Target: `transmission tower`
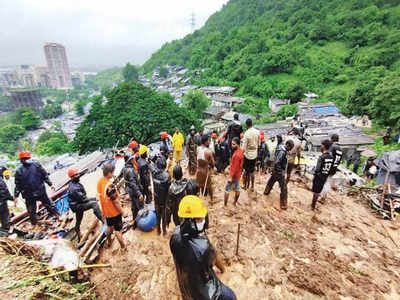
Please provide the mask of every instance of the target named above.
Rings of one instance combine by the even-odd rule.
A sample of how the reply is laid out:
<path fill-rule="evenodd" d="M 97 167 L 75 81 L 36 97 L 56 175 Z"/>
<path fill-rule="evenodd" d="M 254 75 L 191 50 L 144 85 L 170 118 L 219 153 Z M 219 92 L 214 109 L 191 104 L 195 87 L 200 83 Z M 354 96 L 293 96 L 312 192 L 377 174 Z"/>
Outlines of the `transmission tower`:
<path fill-rule="evenodd" d="M 193 11 L 190 18 L 191 32 L 193 33 L 195 29 L 196 23 L 195 14 Z"/>

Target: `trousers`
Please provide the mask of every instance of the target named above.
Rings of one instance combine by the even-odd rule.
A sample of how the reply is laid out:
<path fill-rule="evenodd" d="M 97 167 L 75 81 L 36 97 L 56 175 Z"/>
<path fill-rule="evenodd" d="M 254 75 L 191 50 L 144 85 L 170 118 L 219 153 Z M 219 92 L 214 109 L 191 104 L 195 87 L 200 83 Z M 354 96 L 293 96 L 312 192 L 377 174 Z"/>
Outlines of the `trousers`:
<path fill-rule="evenodd" d="M 276 182 L 280 183 L 279 184 L 281 193 L 280 194 L 280 204 L 281 208 L 286 208 L 287 206 L 287 185 L 285 177 L 285 174 L 280 174 L 272 173 L 272 174 L 267 183 L 265 194 L 269 194 L 270 190 L 272 190 L 273 187 Z"/>
<path fill-rule="evenodd" d="M 102 216 L 99 205 L 98 204 L 96 198 L 90 198 L 87 202 L 80 204 L 75 208 L 76 219 L 75 230 L 78 231 L 80 230 L 80 227 L 83 217 L 85 211 L 92 209 L 96 217 L 101 221 L 102 221 Z"/>
<path fill-rule="evenodd" d="M 1 229 L 8 231 L 10 228 L 10 220 L 9 209 L 7 203 L 5 203 L 0 205 L 0 213 Z"/>
<path fill-rule="evenodd" d="M 25 199 L 27 210 L 29 214 L 30 221 L 32 225 L 36 225 L 37 223 L 37 201 L 39 201 L 43 204 L 50 215 L 59 215 L 59 214 L 56 209 L 54 203 L 48 198 L 47 194 L 44 194 L 40 196 L 35 196 Z"/>
<path fill-rule="evenodd" d="M 160 233 L 162 227 L 162 231 L 165 235 L 166 231 L 167 224 L 166 219 L 166 212 L 165 205 L 160 205 L 156 203 L 155 205 L 156 215 L 156 223 L 158 232 Z"/>

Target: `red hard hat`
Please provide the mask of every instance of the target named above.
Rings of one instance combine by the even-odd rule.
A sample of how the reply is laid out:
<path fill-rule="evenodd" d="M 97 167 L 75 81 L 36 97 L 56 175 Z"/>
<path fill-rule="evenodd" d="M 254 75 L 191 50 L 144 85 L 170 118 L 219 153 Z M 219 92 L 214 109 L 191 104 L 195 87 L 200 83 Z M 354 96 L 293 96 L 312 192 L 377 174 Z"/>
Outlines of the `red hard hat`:
<path fill-rule="evenodd" d="M 139 146 L 137 142 L 136 141 L 132 141 L 132 143 L 131 141 L 128 147 L 131 149 L 134 149 L 138 147 Z"/>
<path fill-rule="evenodd" d="M 218 136 L 217 133 L 212 133 L 211 137 L 214 139 L 217 139 Z"/>
<path fill-rule="evenodd" d="M 168 133 L 164 131 L 165 132 L 161 132 L 160 134 L 160 138 L 162 139 L 164 139 L 168 138 Z"/>
<path fill-rule="evenodd" d="M 29 151 L 25 150 L 21 151 L 19 154 L 19 158 L 22 159 L 27 159 L 31 158 L 31 153 Z"/>
<path fill-rule="evenodd" d="M 68 172 L 68 176 L 71 178 L 77 175 L 79 172 L 77 169 L 69 169 Z"/>

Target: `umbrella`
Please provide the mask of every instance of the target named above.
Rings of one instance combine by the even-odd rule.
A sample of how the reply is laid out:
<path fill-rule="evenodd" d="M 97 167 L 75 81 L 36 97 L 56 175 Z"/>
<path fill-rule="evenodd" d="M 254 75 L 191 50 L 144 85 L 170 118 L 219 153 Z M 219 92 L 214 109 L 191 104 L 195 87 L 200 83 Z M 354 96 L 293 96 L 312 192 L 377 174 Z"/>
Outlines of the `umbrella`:
<path fill-rule="evenodd" d="M 373 157 L 377 156 L 377 153 L 372 150 L 363 150 L 365 151 L 361 152 L 361 155 L 365 157 Z"/>

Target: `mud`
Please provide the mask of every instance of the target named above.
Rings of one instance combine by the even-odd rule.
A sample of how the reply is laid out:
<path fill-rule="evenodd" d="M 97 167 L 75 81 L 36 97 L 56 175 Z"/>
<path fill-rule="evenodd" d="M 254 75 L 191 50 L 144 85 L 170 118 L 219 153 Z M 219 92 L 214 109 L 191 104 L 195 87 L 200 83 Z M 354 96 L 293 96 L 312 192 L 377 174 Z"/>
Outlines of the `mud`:
<path fill-rule="evenodd" d="M 382 226 L 383 222 L 396 242 L 400 245 L 399 225 L 397 221 L 384 221 L 375 216 L 367 206 L 361 201 L 332 192 L 324 205 L 318 203 L 318 211 L 314 213 L 310 209 L 312 194 L 302 182 L 289 184 L 289 208 L 286 212 L 279 209 L 279 188 L 277 184 L 269 196 L 262 195 L 268 175 L 256 178 L 256 192 L 242 192 L 238 206 L 234 208 L 232 196 L 227 208 L 223 208 L 223 196 L 226 179 L 223 175 L 214 176 L 216 203 L 209 207 L 210 225 L 208 236 L 225 262 L 226 270 L 224 274 L 217 273 L 223 282 L 232 288 L 240 299 L 324 299 L 400 299 L 400 257 L 399 250 Z M 169 237 L 161 237 L 156 234 L 130 230 L 123 236 L 130 243 L 126 252 L 120 252 L 118 242 L 114 241 L 112 248 L 103 250 L 99 262 L 113 264 L 111 269 L 94 270 L 91 274 L 91 281 L 96 285 L 96 289 L 101 299 L 180 299 L 173 260 L 169 248 Z M 241 228 L 239 254 L 236 256 L 236 246 L 237 226 L 240 222 Z M 129 213 L 130 209 L 127 205 L 125 210 Z M 173 231 L 173 223 L 168 230 Z M 211 202 L 206 197 L 206 203 Z M 89 214 L 88 219 L 94 217 Z"/>

